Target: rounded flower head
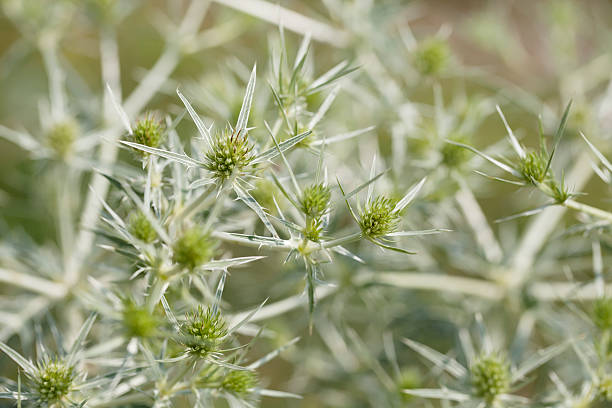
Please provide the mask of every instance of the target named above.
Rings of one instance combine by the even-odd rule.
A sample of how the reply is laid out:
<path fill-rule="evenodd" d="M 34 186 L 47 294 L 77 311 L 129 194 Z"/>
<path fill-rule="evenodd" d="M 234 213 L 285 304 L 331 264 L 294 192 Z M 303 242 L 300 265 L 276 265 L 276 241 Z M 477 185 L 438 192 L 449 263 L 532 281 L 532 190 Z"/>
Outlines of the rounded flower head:
<path fill-rule="evenodd" d="M 489 401 L 493 401 L 498 396 L 507 392 L 510 387 L 510 374 L 509 365 L 504 357 L 496 354 L 489 354 L 487 355 L 482 355 L 475 360 L 471 367 L 471 382 L 476 395 Z"/>
<path fill-rule="evenodd" d="M 210 307 L 204 309 L 199 305 L 197 310 L 190 314 L 187 314 L 186 319 L 180 329 L 182 337 L 181 342 L 188 347 L 190 353 L 205 357 L 208 353 L 216 351 L 222 339 L 227 333 L 227 327 L 225 321 L 218 312 L 214 312 Z"/>
<path fill-rule="evenodd" d="M 136 143 L 155 148 L 159 148 L 164 141 L 163 127 L 162 123 L 153 118 L 153 116 L 149 115 L 143 119 L 139 120 L 134 127 L 132 135 L 129 136 L 130 141 Z M 137 149 L 133 149 L 136 153 L 144 157 L 148 157 L 148 153 L 142 151 Z"/>
<path fill-rule="evenodd" d="M 321 183 L 311 185 L 304 190 L 302 195 L 301 202 L 302 211 L 309 217 L 314 218 L 318 218 L 325 214 L 328 210 L 330 205 L 331 192 L 328 186 Z"/>
<path fill-rule="evenodd" d="M 210 260 L 214 253 L 214 246 L 208 233 L 200 227 L 196 226 L 185 231 L 181 237 L 177 240 L 173 246 L 173 261 L 183 267 L 192 270 Z"/>
<path fill-rule="evenodd" d="M 145 214 L 140 211 L 130 214 L 128 222 L 128 231 L 136 238 L 141 241 L 146 243 L 150 243 L 154 241 L 157 237 L 157 233 L 145 215 Z"/>
<path fill-rule="evenodd" d="M 65 158 L 72 152 L 73 146 L 78 134 L 78 125 L 72 120 L 68 119 L 54 124 L 49 130 L 46 135 L 46 140 L 47 144 L 59 158 Z"/>
<path fill-rule="evenodd" d="M 422 75 L 429 76 L 438 74 L 443 71 L 446 67 L 450 58 L 450 50 L 447 42 L 442 39 L 436 38 L 432 38 L 421 43 L 417 49 L 414 56 L 414 65 L 417 71 Z"/>
<path fill-rule="evenodd" d="M 522 158 L 519 165 L 519 169 L 525 181 L 534 184 L 540 183 L 545 180 L 547 173 L 546 169 L 549 159 L 539 152 L 528 152 L 524 158 Z"/>
<path fill-rule="evenodd" d="M 442 163 L 446 166 L 450 168 L 455 168 L 459 167 L 467 161 L 470 157 L 469 151 L 463 147 L 459 146 L 449 143 L 445 143 L 442 147 L 441 151 L 442 159 Z M 467 138 L 459 135 L 451 138 L 450 140 L 461 143 L 466 144 L 468 142 Z"/>
<path fill-rule="evenodd" d="M 211 172 L 216 179 L 223 181 L 234 174 L 242 172 L 244 168 L 250 164 L 254 157 L 253 150 L 253 145 L 249 143 L 247 136 L 247 132 L 243 130 L 238 130 L 230 133 L 227 129 L 213 141 L 213 145 L 209 151 L 205 154 L 205 168 Z"/>
<path fill-rule="evenodd" d="M 136 337 L 145 338 L 153 336 L 156 332 L 160 323 L 158 319 L 148 311 L 146 307 L 138 305 L 131 300 L 125 300 L 123 308 L 121 312 L 123 325 L 129 337 Z"/>
<path fill-rule="evenodd" d="M 599 298 L 594 302 L 592 312 L 592 319 L 596 326 L 602 330 L 612 329 L 612 298 Z"/>
<path fill-rule="evenodd" d="M 222 379 L 222 387 L 226 390 L 242 396 L 248 394 L 251 389 L 257 386 L 258 381 L 255 373 L 251 371 L 243 370 L 235 370 L 230 372 Z"/>
<path fill-rule="evenodd" d="M 62 362 L 49 360 L 39 364 L 37 374 L 32 378 L 33 386 L 39 400 L 47 405 L 50 405 L 59 401 L 66 397 L 72 390 L 75 377 L 74 369 L 65 365 Z"/>
<path fill-rule="evenodd" d="M 367 204 L 365 210 L 360 213 L 360 219 L 359 224 L 363 234 L 368 237 L 375 238 L 386 235 L 396 230 L 400 221 L 400 214 L 394 210 L 396 204 L 395 200 L 390 199 L 383 196 L 379 196 Z"/>

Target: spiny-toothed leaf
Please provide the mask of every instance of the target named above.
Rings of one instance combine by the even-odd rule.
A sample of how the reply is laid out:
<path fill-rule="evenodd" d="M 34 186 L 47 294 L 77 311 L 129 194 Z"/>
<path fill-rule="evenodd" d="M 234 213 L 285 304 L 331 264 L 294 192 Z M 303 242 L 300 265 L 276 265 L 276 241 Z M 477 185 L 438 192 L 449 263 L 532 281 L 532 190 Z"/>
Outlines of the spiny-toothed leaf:
<path fill-rule="evenodd" d="M 282 352 L 296 343 L 300 340 L 300 337 L 296 337 L 291 340 L 285 344 L 273 351 L 269 353 L 247 366 L 246 368 L 250 370 L 254 370 L 260 367 L 273 359 L 277 356 Z"/>
<path fill-rule="evenodd" d="M 251 108 L 255 88 L 256 78 L 256 65 L 254 65 L 252 70 L 243 101 L 236 125 L 236 131 L 242 131 L 247 129 L 249 115 Z"/>
<path fill-rule="evenodd" d="M 469 401 L 471 399 L 470 395 L 456 391 L 447 389 L 406 389 L 401 392 L 406 394 L 424 398 L 436 399 L 452 401 L 461 402 Z"/>
<path fill-rule="evenodd" d="M 555 202 L 551 202 L 546 204 L 545 204 L 536 208 L 522 212 L 509 216 L 498 219 L 497 219 L 493 222 L 497 223 L 500 223 L 512 220 L 519 218 L 535 215 L 543 211 L 547 208 L 556 204 Z"/>
<path fill-rule="evenodd" d="M 241 257 L 210 261 L 202 265 L 197 269 L 208 270 L 223 270 L 228 268 L 246 264 L 257 260 L 265 258 L 265 256 L 244 256 L 246 257 Z"/>
<path fill-rule="evenodd" d="M 327 145 L 338 142 L 347 140 L 358 136 L 368 132 L 376 128 L 376 126 L 368 126 L 368 127 L 349 132 L 323 139 L 314 141 L 310 145 L 311 147 L 315 147 Z"/>
<path fill-rule="evenodd" d="M 446 140 L 446 143 L 452 144 L 461 147 L 465 148 L 469 150 L 495 165 L 507 172 L 517 177 L 522 178 L 522 174 L 516 170 L 511 167 L 476 149 L 471 146 L 461 143 L 450 140 Z"/>
<path fill-rule="evenodd" d="M 212 137 L 210 133 L 210 129 L 206 127 L 206 126 L 200 117 L 195 111 L 190 103 L 184 95 L 177 88 L 177 94 L 185 106 L 196 126 L 200 134 L 208 144 L 209 148 L 213 146 Z"/>
<path fill-rule="evenodd" d="M 569 114 L 570 109 L 572 104 L 572 100 L 570 100 L 567 105 L 558 128 L 556 132 L 554 140 L 554 144 L 549 157 L 547 163 L 544 174 L 547 174 L 552 162 L 554 155 L 559 144 L 564 134 Z"/>
<path fill-rule="evenodd" d="M 265 211 L 246 189 L 243 189 L 238 183 L 234 183 L 233 187 L 239 199 L 255 212 L 274 238 L 278 239 L 279 237 L 274 227 L 269 220 Z"/>
<path fill-rule="evenodd" d="M 596 156 L 607 169 L 612 172 L 612 164 L 586 137 L 581 131 L 580 134 L 590 148 Z"/>
<path fill-rule="evenodd" d="M 560 344 L 554 345 L 538 351 L 532 356 L 520 365 L 512 375 L 512 382 L 514 382 L 522 379 L 527 375 L 564 351 L 573 341 L 571 339 Z"/>
<path fill-rule="evenodd" d="M 263 162 L 271 159 L 275 157 L 279 154 L 279 150 L 284 152 L 291 148 L 302 141 L 312 133 L 311 129 L 292 137 L 285 141 L 278 144 L 278 149 L 276 146 L 263 152 L 256 157 L 252 162 L 254 164 Z"/>
<path fill-rule="evenodd" d="M 498 104 L 496 105 L 496 109 L 500 116 L 506 129 L 508 137 L 514 150 L 521 159 L 525 157 L 526 153 L 515 136 Z"/>
<path fill-rule="evenodd" d="M 426 177 L 423 177 L 420 181 L 411 188 L 402 199 L 398 202 L 393 210 L 394 213 L 400 212 L 413 201 L 416 196 L 419 192 L 426 181 Z"/>
<path fill-rule="evenodd" d="M 16 351 L 9 346 L 4 343 L 0 341 L 0 349 L 10 358 L 22 368 L 25 372 L 31 376 L 34 376 L 36 373 L 36 368 L 31 362 L 27 360 Z"/>
<path fill-rule="evenodd" d="M 151 147 L 137 143 L 130 142 L 126 141 L 120 141 L 120 143 L 133 148 L 161 157 L 174 161 L 175 161 L 190 167 L 204 167 L 204 163 L 203 163 L 188 156 L 183 154 L 180 154 L 165 150 Z"/>
<path fill-rule="evenodd" d="M 92 313 L 84 323 L 81 328 L 66 358 L 66 362 L 69 367 L 71 367 L 75 364 L 75 360 L 79 351 L 82 349 L 84 341 L 92 327 L 94 323 L 97 316 L 97 313 Z"/>
<path fill-rule="evenodd" d="M 412 340 L 404 338 L 402 342 L 438 367 L 446 371 L 458 379 L 467 376 L 467 370 L 454 359 L 443 354 L 427 346 Z"/>

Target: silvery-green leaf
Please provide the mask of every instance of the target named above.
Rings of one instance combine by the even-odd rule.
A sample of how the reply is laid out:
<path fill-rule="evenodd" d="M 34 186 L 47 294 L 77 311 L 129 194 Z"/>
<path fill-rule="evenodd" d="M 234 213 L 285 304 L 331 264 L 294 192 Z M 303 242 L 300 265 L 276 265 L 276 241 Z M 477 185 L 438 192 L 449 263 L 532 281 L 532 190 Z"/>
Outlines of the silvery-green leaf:
<path fill-rule="evenodd" d="M 457 379 L 467 376 L 467 370 L 454 359 L 438 352 L 429 347 L 422 344 L 406 338 L 403 338 L 402 342 L 419 354 L 436 365 L 438 367 L 446 371 Z"/>

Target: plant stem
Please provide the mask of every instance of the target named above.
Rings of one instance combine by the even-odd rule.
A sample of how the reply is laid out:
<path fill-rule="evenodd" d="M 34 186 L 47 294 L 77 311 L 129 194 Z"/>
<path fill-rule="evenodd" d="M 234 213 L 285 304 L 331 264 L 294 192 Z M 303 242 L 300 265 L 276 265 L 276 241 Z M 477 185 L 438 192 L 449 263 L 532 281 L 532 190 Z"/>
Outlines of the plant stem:
<path fill-rule="evenodd" d="M 563 204 L 565 207 L 579 211 L 607 221 L 612 222 L 612 213 L 608 212 L 592 206 L 585 204 L 577 202 L 571 199 L 567 199 Z"/>

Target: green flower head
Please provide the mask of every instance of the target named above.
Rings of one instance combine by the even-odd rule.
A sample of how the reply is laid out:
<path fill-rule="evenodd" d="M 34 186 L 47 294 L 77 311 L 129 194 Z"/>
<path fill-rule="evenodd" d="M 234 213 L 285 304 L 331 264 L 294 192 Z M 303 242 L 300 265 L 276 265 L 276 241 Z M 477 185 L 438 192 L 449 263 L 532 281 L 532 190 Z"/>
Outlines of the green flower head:
<path fill-rule="evenodd" d="M 151 337 L 156 333 L 160 323 L 159 319 L 149 312 L 146 307 L 137 305 L 133 300 L 125 300 L 123 308 L 121 312 L 123 325 L 126 332 L 129 337 L 137 337 L 144 338 Z"/>
<path fill-rule="evenodd" d="M 467 161 L 471 156 L 469 151 L 463 147 L 459 146 L 449 143 L 444 143 L 440 151 L 442 156 L 442 163 L 446 166 L 450 168 L 455 168 L 459 167 Z M 464 144 L 468 144 L 468 140 L 466 137 L 458 135 L 450 138 L 452 141 Z"/>
<path fill-rule="evenodd" d="M 445 69 L 449 62 L 451 53 L 448 44 L 445 40 L 437 38 L 430 38 L 430 39 L 423 41 L 418 47 L 414 55 L 414 65 L 416 69 L 421 75 L 428 76 L 433 76 L 439 74 Z"/>
<path fill-rule="evenodd" d="M 359 224 L 363 234 L 368 237 L 373 238 L 377 238 L 388 234 L 395 231 L 399 225 L 400 221 L 400 214 L 394 210 L 397 201 L 379 195 L 377 198 L 367 204 L 365 210 L 360 213 L 360 217 Z"/>
<path fill-rule="evenodd" d="M 73 367 L 66 366 L 63 362 L 52 360 L 49 360 L 39 363 L 36 375 L 31 379 L 33 383 L 33 387 L 40 401 L 46 405 L 50 405 L 58 402 L 64 399 L 73 389 L 75 374 Z"/>
<path fill-rule="evenodd" d="M 209 235 L 205 230 L 197 226 L 186 230 L 181 237 L 177 240 L 173 246 L 173 261 L 183 267 L 192 270 L 210 260 L 214 254 L 214 244 Z"/>
<path fill-rule="evenodd" d="M 222 387 L 226 390 L 241 396 L 248 394 L 250 390 L 257 386 L 258 382 L 257 376 L 254 372 L 245 370 L 233 370 L 228 373 L 222 380 Z"/>
<path fill-rule="evenodd" d="M 145 118 L 138 121 L 134 127 L 132 135 L 129 136 L 130 141 L 136 143 L 155 148 L 159 148 L 164 141 L 163 124 L 155 119 L 152 115 L 148 114 Z M 147 157 L 148 153 L 134 148 L 135 152 L 143 157 Z"/>
<path fill-rule="evenodd" d="M 479 356 L 473 363 L 470 369 L 471 375 L 471 382 L 476 395 L 488 401 L 494 401 L 499 395 L 507 392 L 510 387 L 510 374 L 509 365 L 503 356 L 494 353 Z"/>
<path fill-rule="evenodd" d="M 519 170 L 526 181 L 533 184 L 537 184 L 543 182 L 547 176 L 547 170 L 548 158 L 543 154 L 539 152 L 528 152 L 525 157 L 520 160 L 519 166 Z"/>
<path fill-rule="evenodd" d="M 128 230 L 134 237 L 143 242 L 148 243 L 152 243 L 157 237 L 157 233 L 145 215 L 142 211 L 137 211 L 130 214 L 128 221 Z"/>
<path fill-rule="evenodd" d="M 330 205 L 331 193 L 330 188 L 322 183 L 319 183 L 308 186 L 303 192 L 301 200 L 301 211 L 307 216 L 313 218 L 318 218 L 325 214 L 329 209 Z"/>
<path fill-rule="evenodd" d="M 188 348 L 190 353 L 203 357 L 212 352 L 216 351 L 223 338 L 227 333 L 227 327 L 225 321 L 221 316 L 219 312 L 214 312 L 209 306 L 205 309 L 198 305 L 197 310 L 191 313 L 186 315 L 186 319 L 180 328 L 182 343 Z"/>
<path fill-rule="evenodd" d="M 54 124 L 49 130 L 46 135 L 46 141 L 48 146 L 55 154 L 58 158 L 67 158 L 72 152 L 78 132 L 78 125 L 72 120 L 68 119 Z"/>
<path fill-rule="evenodd" d="M 205 155 L 205 168 L 210 171 L 217 180 L 223 181 L 229 178 L 234 174 L 240 174 L 251 162 L 254 158 L 253 145 L 249 143 L 246 130 L 239 130 L 232 132 L 226 130 L 221 134 L 216 137 L 211 148 Z"/>

